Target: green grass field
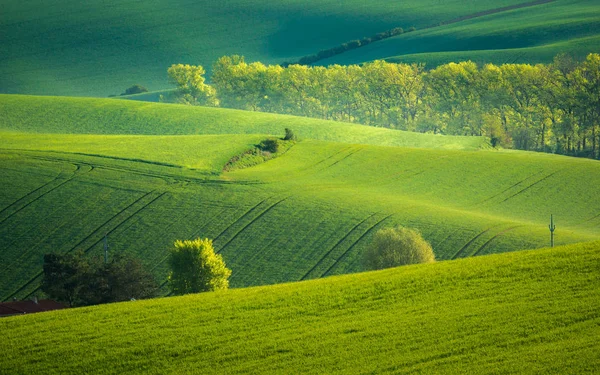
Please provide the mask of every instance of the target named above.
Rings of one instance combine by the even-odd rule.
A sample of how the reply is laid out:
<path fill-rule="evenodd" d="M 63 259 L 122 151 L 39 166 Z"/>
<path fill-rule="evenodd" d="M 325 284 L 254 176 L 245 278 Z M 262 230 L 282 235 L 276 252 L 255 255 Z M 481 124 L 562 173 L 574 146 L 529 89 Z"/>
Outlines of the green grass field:
<path fill-rule="evenodd" d="M 295 117 L 237 111 L 112 100 L 0 96 L 0 167 L 2 174 L 0 193 L 0 300 L 36 294 L 40 279 L 42 255 L 49 252 L 65 253 L 80 250 L 94 256 L 102 254 L 102 238 L 108 233 L 111 251 L 128 253 L 140 257 L 162 283 L 167 279 L 167 250 L 176 239 L 211 238 L 233 272 L 231 283 L 234 287 L 279 283 L 361 271 L 360 256 L 377 228 L 399 224 L 419 229 L 432 245 L 439 260 L 542 247 L 549 243 L 548 218 L 554 213 L 558 227 L 556 243 L 563 244 L 600 239 L 600 165 L 597 161 L 534 153 L 489 150 L 485 139 L 425 135 Z M 251 168 L 222 173 L 221 168 L 229 159 L 270 134 L 283 135 L 283 127 L 292 127 L 302 140 L 280 157 Z"/>
<path fill-rule="evenodd" d="M 198 64 L 208 67 L 222 55 L 243 54 L 251 61 L 260 60 L 268 64 L 296 60 L 300 57 L 396 27 L 409 28 L 413 26 L 419 29 L 474 13 L 522 3 L 525 0 L 475 0 L 463 1 L 415 0 L 396 2 L 381 0 L 364 1 L 352 0 L 341 2 L 333 0 L 306 1 L 286 0 L 276 2 L 261 0 L 200 1 L 178 0 L 122 1 L 109 5 L 99 0 L 81 2 L 70 0 L 52 4 L 39 0 L 23 1 L 5 0 L 0 13 L 0 93 L 90 96 L 118 95 L 133 84 L 141 84 L 154 91 L 169 88 L 166 71 L 171 64 L 179 63 Z M 397 55 L 398 49 L 393 53 L 381 57 Z"/>
<path fill-rule="evenodd" d="M 595 373 L 599 367 L 600 302 L 600 241 L 550 249 L 527 251 L 396 268 L 383 271 L 333 277 L 305 282 L 106 305 L 1 319 L 0 368 L 11 374 L 119 374 L 123 373 L 158 374 L 214 374 L 301 373 L 305 374 L 426 373 L 454 374 L 458 373 L 573 374 Z"/>
<path fill-rule="evenodd" d="M 568 53 L 582 60 L 587 54 L 600 51 L 600 4 L 593 0 L 558 0 L 548 3 L 484 16 L 466 20 L 456 23 L 409 33 L 368 45 L 318 63 L 325 65 L 333 63 L 351 64 L 380 59 L 406 63 L 425 62 L 430 67 L 450 62 L 471 60 L 480 63 L 549 63 L 558 53 Z"/>

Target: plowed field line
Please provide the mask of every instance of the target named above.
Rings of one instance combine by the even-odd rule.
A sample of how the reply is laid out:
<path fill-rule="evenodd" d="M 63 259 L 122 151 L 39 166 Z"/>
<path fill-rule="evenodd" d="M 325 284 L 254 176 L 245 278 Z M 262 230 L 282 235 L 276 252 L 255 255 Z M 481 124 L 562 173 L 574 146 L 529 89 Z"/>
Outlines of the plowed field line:
<path fill-rule="evenodd" d="M 43 197 L 59 188 L 72 180 L 80 174 L 80 165 L 77 165 L 77 169 L 71 176 L 67 178 L 63 181 L 52 187 L 48 190 L 43 192 L 39 195 L 16 209 L 1 220 L 0 219 L 0 224 L 4 223 L 8 219 Z M 48 186 L 52 183 L 61 179 L 58 177 L 41 187 L 35 190 L 36 192 L 43 188 Z M 33 191 L 19 200 L 25 199 L 35 193 Z M 1 211 L 0 214 L 8 209 L 8 207 Z M 9 207 L 13 206 L 17 204 L 16 202 Z M 91 167 L 90 169 L 85 172 L 91 171 Z"/>
<path fill-rule="evenodd" d="M 354 232 L 357 228 L 370 218 L 374 216 L 376 214 L 375 213 L 368 216 L 352 227 L 330 250 L 325 253 L 323 257 L 319 259 L 319 261 L 299 280 L 304 280 L 330 255 L 336 247 L 337 247 L 350 236 L 350 234 Z"/>
<path fill-rule="evenodd" d="M 378 221 L 366 230 L 358 239 L 324 272 L 321 277 L 328 275 L 331 270 L 338 265 L 341 260 L 345 258 L 356 245 L 371 232 L 380 224 L 395 214 L 390 214 Z"/>
<path fill-rule="evenodd" d="M 324 169 L 324 170 L 330 168 L 339 163 L 345 160 L 351 156 L 363 150 L 363 148 L 359 148 L 351 152 L 345 156 L 341 159 L 337 161 L 336 161 L 325 168 Z"/>
<path fill-rule="evenodd" d="M 475 256 L 479 254 L 487 246 L 494 240 L 500 236 L 504 234 L 517 228 L 522 227 L 522 225 L 518 225 L 506 229 L 498 233 L 491 238 L 487 241 L 478 249 L 470 256 Z"/>
<path fill-rule="evenodd" d="M 268 197 L 259 202 L 255 205 L 249 209 L 237 219 L 229 225 L 215 237 L 213 241 L 215 242 L 228 230 L 241 220 L 245 218 L 248 215 L 254 210 L 258 208 L 261 205 L 268 200 L 272 198 L 273 197 Z"/>
<path fill-rule="evenodd" d="M 498 197 L 528 180 L 542 173 L 543 172 L 539 172 L 535 174 L 530 176 L 529 176 L 522 180 L 514 184 L 500 192 L 484 200 L 474 204 L 473 207 L 483 204 L 493 199 Z"/>
<path fill-rule="evenodd" d="M 101 229 L 107 225 L 113 220 L 127 210 L 151 194 L 156 193 L 153 191 L 142 196 L 110 218 L 97 228 L 91 233 L 66 252 L 64 254 L 70 253 L 89 239 L 100 232 L 101 238 L 95 242 L 84 250 L 83 250 L 85 254 L 92 248 L 103 240 L 102 230 Z M 105 232 L 106 235 L 110 234 L 120 226 L 154 202 L 167 193 L 161 193 L 132 214 L 127 217 L 110 230 Z M 31 279 L 17 290 L 10 295 L 7 299 L 11 298 L 27 287 L 37 279 L 43 275 L 43 271 L 40 271 Z M 27 295 L 29 296 L 39 290 L 39 286 Z"/>
<path fill-rule="evenodd" d="M 553 176 L 561 171 L 562 171 L 562 169 L 554 172 L 546 176 L 530 185 L 526 187 L 509 197 L 499 203 L 503 203 L 526 191 L 536 185 L 543 181 L 544 181 Z"/>
<path fill-rule="evenodd" d="M 479 238 L 495 227 L 489 227 L 483 231 L 478 234 L 466 243 L 458 252 L 454 254 L 451 259 L 456 259 L 474 242 Z"/>
<path fill-rule="evenodd" d="M 281 203 L 288 199 L 289 199 L 289 195 L 288 197 L 282 199 L 273 204 L 244 226 L 230 239 L 224 244 L 220 247 L 220 249 L 215 253 L 219 253 L 221 252 L 234 240 L 247 228 L 252 224 L 261 218 L 271 210 Z"/>

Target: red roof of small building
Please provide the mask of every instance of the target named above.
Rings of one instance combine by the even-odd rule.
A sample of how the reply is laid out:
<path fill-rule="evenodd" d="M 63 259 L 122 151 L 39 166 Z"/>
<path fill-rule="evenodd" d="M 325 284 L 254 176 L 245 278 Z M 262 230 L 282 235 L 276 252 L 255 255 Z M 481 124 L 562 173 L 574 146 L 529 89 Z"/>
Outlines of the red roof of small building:
<path fill-rule="evenodd" d="M 51 300 L 40 300 L 36 302 L 31 300 L 26 300 L 24 301 L 20 301 L 6 302 L 0 303 L 0 316 L 19 315 L 19 314 L 34 313 L 67 308 L 64 304 Z"/>

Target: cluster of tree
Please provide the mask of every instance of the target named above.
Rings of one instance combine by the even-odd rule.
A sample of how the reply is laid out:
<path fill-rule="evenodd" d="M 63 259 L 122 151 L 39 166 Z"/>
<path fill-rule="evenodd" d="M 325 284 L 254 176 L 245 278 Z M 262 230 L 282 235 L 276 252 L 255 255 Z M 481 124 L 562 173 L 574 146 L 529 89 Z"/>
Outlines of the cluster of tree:
<path fill-rule="evenodd" d="M 58 301 L 66 303 L 72 307 L 93 305 L 137 299 L 151 298 L 157 295 L 158 287 L 152 275 L 147 271 L 139 260 L 126 256 L 117 255 L 110 262 L 104 263 L 100 258 L 86 257 L 83 252 L 73 254 L 48 254 L 44 255 L 43 276 L 41 290 L 50 297 Z"/>
<path fill-rule="evenodd" d="M 372 35 L 372 36 L 347 42 L 335 47 L 319 51 L 317 54 L 310 55 L 300 58 L 296 64 L 305 65 L 309 65 L 321 60 L 343 53 L 350 50 L 356 49 L 374 42 L 400 35 L 404 33 L 404 29 L 400 27 L 397 27 L 392 29 Z M 293 64 L 291 63 L 285 62 L 281 64 L 284 68 Z M 405 32 L 411 32 L 416 30 L 416 27 L 412 27 Z"/>
<path fill-rule="evenodd" d="M 449 63 L 430 70 L 419 64 L 398 64 L 379 61 L 359 65 L 321 67 L 265 65 L 259 62 L 247 63 L 239 56 L 224 56 L 214 63 L 211 86 L 204 82 L 202 67 L 175 65 L 169 69 L 169 75 L 179 88 L 174 98 L 180 102 L 306 116 L 414 131 L 456 135 L 489 136 L 494 146 L 598 157 L 600 110 L 600 54 L 590 54 L 582 63 L 564 55 L 557 56 L 552 64 L 490 64 L 480 67 L 472 62 Z"/>
<path fill-rule="evenodd" d="M 44 256 L 42 291 L 51 298 L 67 304 L 71 307 L 85 306 L 156 297 L 159 289 L 152 274 L 146 270 L 139 260 L 128 256 L 117 255 L 109 262 L 103 262 L 100 258 L 88 257 L 82 252 L 72 254 L 48 254 Z M 225 265 L 221 255 L 215 254 L 211 239 L 197 240 L 191 241 L 176 241 L 170 252 L 169 262 L 171 269 L 168 279 L 172 293 L 177 295 L 227 289 L 231 272 Z"/>

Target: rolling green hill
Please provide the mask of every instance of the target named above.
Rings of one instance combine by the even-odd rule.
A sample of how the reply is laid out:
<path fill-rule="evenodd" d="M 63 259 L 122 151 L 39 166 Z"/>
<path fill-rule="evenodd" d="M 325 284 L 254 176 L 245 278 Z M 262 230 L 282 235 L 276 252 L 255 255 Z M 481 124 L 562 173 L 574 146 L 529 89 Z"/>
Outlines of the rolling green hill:
<path fill-rule="evenodd" d="M 235 374 L 262 373 L 344 374 L 385 373 L 466 373 L 573 374 L 594 373 L 599 368 L 600 302 L 600 242 L 549 249 L 519 252 L 413 266 L 288 284 L 82 308 L 0 319 L 0 329 L 2 333 L 0 367 L 10 374 L 109 374 L 132 373 L 156 374 L 219 373 Z"/>
<path fill-rule="evenodd" d="M 278 283 L 359 271 L 361 253 L 377 228 L 399 224 L 419 229 L 432 244 L 438 259 L 450 259 L 546 246 L 549 235 L 547 224 L 550 214 L 556 215 L 558 244 L 600 239 L 600 165 L 597 161 L 525 152 L 504 152 L 482 149 L 485 140 L 409 133 L 309 119 L 238 111 L 108 100 L 2 96 L 0 102 L 0 169 L 2 174 L 0 194 L 0 300 L 30 295 L 38 289 L 43 253 L 84 251 L 91 255 L 101 255 L 103 235 L 108 234 L 111 252 L 127 252 L 140 257 L 162 282 L 166 279 L 166 251 L 176 239 L 211 237 L 233 272 L 231 283 L 235 287 Z M 220 168 L 233 156 L 270 134 L 282 134 L 285 126 L 291 126 L 303 139 L 283 155 L 256 167 L 223 173 Z M 410 145 L 402 148 L 388 145 Z"/>
<path fill-rule="evenodd" d="M 416 31 L 377 42 L 326 60 L 319 61 L 318 64 L 326 65 L 334 63 L 352 64 L 381 59 L 386 59 L 393 62 L 425 62 L 430 67 L 450 62 L 471 60 L 480 63 L 549 63 L 558 53 L 568 53 L 583 60 L 588 53 L 600 51 L 600 4 L 593 0 L 558 0 L 543 4 L 477 17 L 446 25 Z"/>
<path fill-rule="evenodd" d="M 180 105 L 148 103 L 106 99 L 21 96 L 17 95 L 0 95 L 0 130 L 12 132 L 38 133 L 81 134 L 181 135 L 204 134 L 268 134 L 283 135 L 286 127 L 293 129 L 300 137 L 337 142 L 395 146 L 459 149 L 476 149 L 488 147 L 489 143 L 484 137 L 440 136 L 402 131 L 300 117 L 214 108 L 184 106 Z"/>
<path fill-rule="evenodd" d="M 168 89 L 166 70 L 173 63 L 199 64 L 208 67 L 222 55 L 243 54 L 250 61 L 258 60 L 268 63 L 291 61 L 343 43 L 397 27 L 421 29 L 471 14 L 528 2 L 523 0 L 474 0 L 464 1 L 414 0 L 398 2 L 379 0 L 368 1 L 352 0 L 341 2 L 334 0 L 304 1 L 296 0 L 269 1 L 263 0 L 196 1 L 182 0 L 150 0 L 146 1 L 126 0 L 111 4 L 98 0 L 82 2 L 71 0 L 51 4 L 40 0 L 23 1 L 5 0 L 0 13 L 0 93 L 91 96 L 106 96 L 120 93 L 133 84 L 142 84 L 151 90 Z M 398 55 L 399 49 L 391 49 L 384 57 Z M 579 8 L 579 3 L 572 3 L 572 7 Z M 453 51 L 463 45 L 458 42 Z M 447 42 L 440 37 L 438 44 Z"/>

